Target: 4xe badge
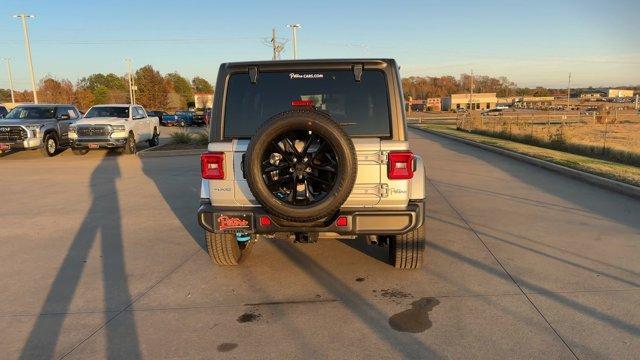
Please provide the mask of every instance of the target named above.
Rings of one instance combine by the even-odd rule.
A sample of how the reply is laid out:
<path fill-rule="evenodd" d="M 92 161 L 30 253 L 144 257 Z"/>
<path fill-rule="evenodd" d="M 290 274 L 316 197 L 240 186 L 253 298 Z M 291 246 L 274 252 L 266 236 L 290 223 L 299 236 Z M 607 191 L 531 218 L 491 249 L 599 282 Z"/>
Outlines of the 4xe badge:
<path fill-rule="evenodd" d="M 221 231 L 233 229 L 250 229 L 251 225 L 249 219 L 246 215 L 231 216 L 227 215 L 219 215 L 216 220 L 217 225 L 219 230 Z"/>

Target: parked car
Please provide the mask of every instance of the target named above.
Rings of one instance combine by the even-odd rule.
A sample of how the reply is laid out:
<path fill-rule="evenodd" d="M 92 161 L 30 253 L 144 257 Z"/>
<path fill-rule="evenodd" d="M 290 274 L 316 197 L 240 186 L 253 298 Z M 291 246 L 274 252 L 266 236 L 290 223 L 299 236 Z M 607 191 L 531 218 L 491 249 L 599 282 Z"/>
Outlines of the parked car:
<path fill-rule="evenodd" d="M 180 118 L 177 115 L 173 114 L 167 114 L 163 116 L 161 120 L 161 124 L 165 126 L 178 126 Z"/>
<path fill-rule="evenodd" d="M 0 118 L 3 118 L 8 114 L 8 110 L 4 105 L 0 105 Z"/>
<path fill-rule="evenodd" d="M 599 115 L 599 113 L 598 108 L 594 107 L 590 107 L 581 111 L 581 114 L 587 116 L 592 116 Z"/>
<path fill-rule="evenodd" d="M 69 138 L 68 133 L 70 125 L 82 117 L 76 106 L 64 104 L 31 104 L 17 106 L 8 113 L 0 122 L 0 151 L 32 149 L 41 149 L 44 156 L 53 156 L 69 145 Z"/>
<path fill-rule="evenodd" d="M 198 108 L 194 110 L 193 125 L 196 126 L 205 126 L 206 124 L 205 117 L 206 109 Z"/>
<path fill-rule="evenodd" d="M 197 219 L 204 229 L 208 252 L 213 262 L 220 265 L 236 265 L 249 253 L 250 244 L 261 234 L 288 233 L 300 242 L 314 242 L 319 236 L 351 239 L 364 234 L 370 244 L 388 245 L 389 262 L 397 268 L 413 269 L 421 266 L 425 244 L 424 214 L 426 177 L 422 159 L 411 152 L 402 106 L 403 102 L 397 63 L 390 59 L 368 60 L 272 61 L 222 64 L 219 70 L 216 94 L 225 94 L 224 100 L 215 105 L 209 136 L 209 151 L 201 155 L 201 196 Z"/>
<path fill-rule="evenodd" d="M 160 123 L 160 125 L 164 125 L 163 121 L 163 117 L 166 115 L 170 115 L 167 113 L 168 112 L 155 110 L 156 111 L 149 111 L 147 112 L 147 116 L 152 117 L 156 117 L 159 119 Z"/>
<path fill-rule="evenodd" d="M 125 104 L 115 104 L 113 105 L 96 105 L 89 109 L 83 119 L 76 122 L 69 130 L 69 136 L 74 153 L 81 155 L 85 154 L 92 149 L 116 149 L 128 154 L 134 154 L 136 150 L 136 144 L 145 141 L 151 146 L 157 146 L 159 142 L 159 119 L 155 117 L 149 117 L 142 106 Z"/>
<path fill-rule="evenodd" d="M 503 111 L 502 109 L 495 108 L 493 109 L 488 109 L 482 112 L 481 115 L 484 116 L 498 116 L 502 115 Z"/>
<path fill-rule="evenodd" d="M 210 124 L 212 115 L 212 110 L 211 108 L 207 108 L 205 112 L 205 114 L 204 121 L 207 126 Z"/>
<path fill-rule="evenodd" d="M 181 127 L 193 126 L 194 124 L 194 117 L 195 113 L 194 111 L 186 110 L 182 110 L 180 111 L 176 111 L 175 115 L 177 116 L 177 125 Z"/>

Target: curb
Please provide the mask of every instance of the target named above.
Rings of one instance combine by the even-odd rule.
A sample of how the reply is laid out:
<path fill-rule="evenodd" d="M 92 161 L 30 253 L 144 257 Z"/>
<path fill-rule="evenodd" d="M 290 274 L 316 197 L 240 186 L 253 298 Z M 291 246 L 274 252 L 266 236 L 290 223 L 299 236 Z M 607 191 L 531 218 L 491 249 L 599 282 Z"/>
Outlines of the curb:
<path fill-rule="evenodd" d="M 173 150 L 157 150 L 157 147 L 152 148 L 148 148 L 140 151 L 135 154 L 140 158 L 157 157 L 182 156 L 199 155 L 206 151 L 206 148 L 200 149 L 195 149 Z"/>
<path fill-rule="evenodd" d="M 567 167 L 519 153 L 466 139 L 452 135 L 442 133 L 428 129 L 419 128 L 411 126 L 411 128 L 447 138 L 490 151 L 543 168 L 560 173 L 567 176 L 607 189 L 638 199 L 640 199 L 640 187 L 609 179 L 596 175 Z"/>

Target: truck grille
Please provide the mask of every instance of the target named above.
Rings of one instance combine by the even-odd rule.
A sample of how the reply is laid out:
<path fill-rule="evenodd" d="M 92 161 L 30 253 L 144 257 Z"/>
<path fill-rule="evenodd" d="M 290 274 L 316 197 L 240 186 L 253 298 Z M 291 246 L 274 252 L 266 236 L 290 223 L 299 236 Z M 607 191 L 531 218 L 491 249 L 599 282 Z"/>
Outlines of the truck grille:
<path fill-rule="evenodd" d="M 0 142 L 8 142 L 23 141 L 28 136 L 27 132 L 24 128 L 17 126 L 0 126 Z"/>
<path fill-rule="evenodd" d="M 79 137 L 92 137 L 109 136 L 111 133 L 111 128 L 108 126 L 81 126 L 77 128 L 77 133 Z"/>

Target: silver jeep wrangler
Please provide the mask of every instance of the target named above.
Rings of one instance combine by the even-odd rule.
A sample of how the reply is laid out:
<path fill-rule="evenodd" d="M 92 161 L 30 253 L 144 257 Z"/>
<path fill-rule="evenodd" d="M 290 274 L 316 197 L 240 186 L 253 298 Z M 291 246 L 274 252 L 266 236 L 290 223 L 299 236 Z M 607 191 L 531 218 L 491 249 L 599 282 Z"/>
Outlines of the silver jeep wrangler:
<path fill-rule="evenodd" d="M 250 245 L 261 235 L 288 234 L 299 242 L 314 242 L 319 238 L 355 238 L 361 234 L 370 243 L 389 247 L 389 262 L 397 268 L 413 269 L 421 266 L 425 244 L 424 216 L 425 200 L 425 172 L 422 159 L 409 150 L 401 85 L 396 62 L 390 59 L 324 60 L 251 62 L 222 64 L 219 70 L 207 152 L 201 155 L 202 186 L 198 221 L 204 229 L 209 253 L 214 263 L 221 265 L 238 265 Z"/>

